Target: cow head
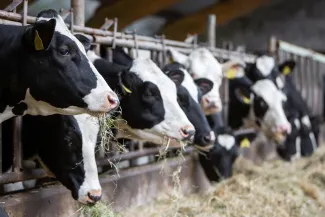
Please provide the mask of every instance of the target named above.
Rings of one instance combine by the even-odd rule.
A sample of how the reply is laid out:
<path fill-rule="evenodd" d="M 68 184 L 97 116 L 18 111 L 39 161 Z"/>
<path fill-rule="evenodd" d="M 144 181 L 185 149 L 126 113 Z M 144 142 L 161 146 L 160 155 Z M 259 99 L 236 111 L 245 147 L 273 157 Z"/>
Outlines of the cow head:
<path fill-rule="evenodd" d="M 115 63 L 110 63 L 98 57 L 95 59 L 95 54 L 91 51 L 87 52 L 100 72 L 106 78 L 114 78 L 116 81 L 114 87 L 121 95 L 122 120 L 118 117 L 118 125 L 119 131 L 118 136 L 121 137 L 161 144 L 165 138 L 172 138 L 178 140 L 188 140 L 195 134 L 195 129 L 177 103 L 176 86 L 150 59 L 144 58 L 139 58 L 134 60 L 127 55 L 122 49 L 116 48 L 113 52 L 113 60 L 123 65 L 124 67 L 119 66 Z M 108 83 L 113 87 L 114 84 Z"/>
<path fill-rule="evenodd" d="M 198 48 L 191 52 L 189 56 L 182 54 L 171 48 L 168 48 L 173 60 L 180 63 L 184 65 L 202 91 L 207 93 L 202 97 L 201 104 L 203 110 L 206 115 L 213 114 L 219 111 L 221 111 L 222 107 L 219 91 L 222 81 L 222 69 L 220 63 L 214 57 L 210 51 L 205 48 Z"/>
<path fill-rule="evenodd" d="M 198 89 L 195 83 L 190 75 L 187 71 L 181 64 L 177 63 L 173 63 L 165 66 L 163 70 L 175 83 L 177 88 L 177 99 L 180 106 L 190 121 L 194 125 L 196 132 L 194 138 L 194 144 L 200 146 L 204 147 L 213 145 L 215 138 L 214 132 L 212 131 L 202 110 L 199 103 L 201 96 L 200 89 Z"/>
<path fill-rule="evenodd" d="M 253 132 L 246 133 L 242 133 L 235 135 L 229 127 L 221 127 L 216 130 L 217 138 L 215 143 L 212 149 L 206 152 L 200 150 L 199 159 L 200 163 L 202 166 L 207 177 L 210 181 L 217 182 L 222 179 L 229 178 L 232 174 L 232 168 L 235 161 L 239 155 L 239 148 L 242 147 L 244 148 L 250 145 L 250 142 L 254 140 L 257 134 Z"/>
<path fill-rule="evenodd" d="M 97 119 L 86 114 L 72 116 L 54 115 L 45 117 L 39 116 L 25 116 L 23 123 L 22 140 L 24 149 L 24 153 L 32 151 L 32 148 L 36 148 L 36 152 L 40 159 L 43 167 L 60 182 L 71 191 L 73 198 L 84 204 L 89 204 L 97 202 L 101 197 L 101 187 L 99 182 L 95 157 L 95 148 L 99 127 Z"/>
<path fill-rule="evenodd" d="M 244 110 L 247 110 L 248 114 L 245 125 L 258 126 L 268 137 L 276 140 L 277 142 L 282 143 L 286 136 L 290 131 L 290 125 L 284 113 L 283 104 L 286 100 L 286 96 L 279 90 L 271 80 L 265 79 L 259 80 L 254 83 L 239 70 L 237 77 L 234 71 L 235 75 L 228 78 L 230 81 L 229 85 L 230 95 L 230 107 L 229 116 L 235 116 Z M 242 111 L 235 111 L 238 109 Z M 243 116 L 236 117 L 242 118 Z M 241 109 L 238 107 L 244 107 Z"/>
<path fill-rule="evenodd" d="M 108 112 L 117 107 L 119 102 L 117 96 L 110 88 L 87 57 L 84 46 L 89 47 L 89 41 L 85 37 L 80 35 L 75 36 L 71 34 L 61 17 L 54 10 L 46 10 L 38 14 L 37 21 L 34 25 L 27 26 L 24 35 L 24 42 L 27 54 L 20 66 L 25 72 L 22 79 L 26 84 L 27 91 L 25 98 L 22 103 L 27 105 L 27 113 L 34 115 L 50 115 L 55 113 L 66 114 L 74 114 L 87 113 L 92 114 Z"/>

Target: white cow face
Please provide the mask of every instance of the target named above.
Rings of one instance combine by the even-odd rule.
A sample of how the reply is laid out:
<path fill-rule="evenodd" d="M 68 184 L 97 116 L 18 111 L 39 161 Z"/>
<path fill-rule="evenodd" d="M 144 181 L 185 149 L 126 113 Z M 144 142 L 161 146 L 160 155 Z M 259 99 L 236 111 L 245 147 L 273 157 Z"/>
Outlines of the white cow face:
<path fill-rule="evenodd" d="M 273 82 L 267 79 L 263 79 L 256 82 L 251 88 L 255 94 L 253 102 L 251 109 L 250 117 L 253 117 L 254 120 L 260 120 L 260 125 L 261 129 L 267 136 L 275 138 L 276 141 L 282 143 L 286 135 L 291 132 L 291 126 L 286 117 L 283 108 L 283 104 L 286 100 L 286 96 L 284 95 L 282 91 L 278 90 Z"/>
<path fill-rule="evenodd" d="M 202 98 L 201 105 L 204 112 L 207 115 L 216 113 L 222 109 L 222 105 L 220 97 L 219 91 L 222 81 L 222 71 L 221 64 L 214 57 L 211 52 L 204 48 L 199 48 L 191 52 L 189 56 L 182 54 L 171 48 L 169 48 L 171 55 L 173 60 L 180 63 L 184 65 L 188 71 L 192 76 L 200 88 L 202 88 L 203 92 L 206 90 L 206 85 L 211 86 L 208 82 L 200 80 L 205 79 L 211 82 L 212 86 L 206 94 Z"/>
<path fill-rule="evenodd" d="M 180 107 L 177 101 L 177 92 L 175 83 L 162 72 L 152 60 L 140 57 L 134 60 L 130 69 L 130 71 L 136 74 L 141 80 L 145 87 L 152 87 L 149 89 L 147 88 L 143 90 L 140 88 L 137 92 L 143 96 L 146 105 L 152 104 L 153 102 L 158 101 L 162 108 L 148 107 L 147 105 L 146 109 L 159 109 L 164 111 L 164 118 L 158 123 L 156 123 L 149 128 L 132 128 L 120 122 L 120 126 L 127 129 L 127 132 L 118 131 L 121 137 L 129 136 L 133 139 L 151 142 L 159 144 L 163 143 L 166 137 L 172 138 L 178 140 L 187 140 L 189 136 L 193 136 L 195 132 L 194 126 L 190 122 Z M 144 110 L 141 114 L 145 114 Z"/>

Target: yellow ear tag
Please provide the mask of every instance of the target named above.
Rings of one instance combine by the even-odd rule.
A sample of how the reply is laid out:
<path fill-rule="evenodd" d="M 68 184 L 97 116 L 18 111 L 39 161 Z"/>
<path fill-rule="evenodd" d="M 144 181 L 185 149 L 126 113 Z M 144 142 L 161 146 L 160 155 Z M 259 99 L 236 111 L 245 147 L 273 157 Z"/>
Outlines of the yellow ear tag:
<path fill-rule="evenodd" d="M 244 138 L 240 143 L 240 147 L 243 148 L 250 148 L 250 141 L 246 138 Z"/>
<path fill-rule="evenodd" d="M 243 100 L 244 103 L 249 104 L 250 104 L 251 101 L 250 98 L 246 97 L 245 95 L 241 94 L 241 96 Z"/>
<path fill-rule="evenodd" d="M 282 71 L 282 72 L 284 75 L 288 75 L 291 71 L 291 70 L 289 66 L 285 66 Z"/>
<path fill-rule="evenodd" d="M 128 93 L 132 93 L 132 91 L 122 84 L 123 89 Z"/>
<path fill-rule="evenodd" d="M 236 76 L 237 72 L 236 68 L 230 68 L 226 73 L 225 77 L 228 79 L 234 79 Z"/>
<path fill-rule="evenodd" d="M 35 31 L 35 35 L 34 42 L 35 48 L 37 51 L 40 50 L 44 50 L 43 42 L 42 41 L 39 35 L 37 30 Z"/>

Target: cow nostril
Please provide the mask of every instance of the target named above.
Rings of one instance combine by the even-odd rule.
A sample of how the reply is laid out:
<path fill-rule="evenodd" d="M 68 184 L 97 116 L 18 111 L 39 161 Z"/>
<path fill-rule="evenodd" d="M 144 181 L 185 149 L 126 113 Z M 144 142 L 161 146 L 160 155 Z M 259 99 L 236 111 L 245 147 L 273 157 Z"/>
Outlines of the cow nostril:
<path fill-rule="evenodd" d="M 88 196 L 92 201 L 97 202 L 100 200 L 102 195 L 101 194 L 99 195 L 93 195 L 89 192 L 88 191 Z"/>
<path fill-rule="evenodd" d="M 208 144 L 212 142 L 210 135 L 206 135 L 208 136 L 204 136 L 203 139 L 204 143 Z"/>
<path fill-rule="evenodd" d="M 118 98 L 114 97 L 113 97 L 110 95 L 107 96 L 108 102 L 109 102 L 111 107 L 113 108 L 118 106 L 119 102 Z"/>
<path fill-rule="evenodd" d="M 190 139 L 195 133 L 195 130 L 191 127 L 189 126 L 185 126 L 187 127 L 183 127 L 180 131 L 181 135 L 186 139 Z"/>

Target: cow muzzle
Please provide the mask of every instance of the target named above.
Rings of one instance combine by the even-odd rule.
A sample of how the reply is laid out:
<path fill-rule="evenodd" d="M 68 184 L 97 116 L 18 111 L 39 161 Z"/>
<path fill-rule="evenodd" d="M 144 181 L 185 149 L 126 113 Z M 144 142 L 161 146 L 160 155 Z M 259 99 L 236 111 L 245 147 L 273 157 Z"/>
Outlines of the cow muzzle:
<path fill-rule="evenodd" d="M 110 92 L 106 97 L 104 101 L 103 110 L 107 110 L 107 112 L 109 112 L 115 109 L 119 106 L 119 100 L 117 96 L 114 92 Z"/>
<path fill-rule="evenodd" d="M 192 140 L 195 133 L 195 131 L 194 127 L 187 125 L 189 126 L 185 126 L 180 129 L 179 132 L 182 138 L 181 140 L 184 141 L 190 141 Z"/>
<path fill-rule="evenodd" d="M 83 196 L 82 198 L 78 199 L 79 202 L 83 204 L 94 204 L 100 200 L 102 196 L 102 193 L 100 189 L 98 190 L 92 190 L 88 191 L 87 195 Z"/>
<path fill-rule="evenodd" d="M 203 109 L 205 114 L 214 114 L 220 111 L 221 111 L 221 104 L 216 101 L 209 99 L 211 98 L 205 97 L 202 99 L 201 106 Z"/>

